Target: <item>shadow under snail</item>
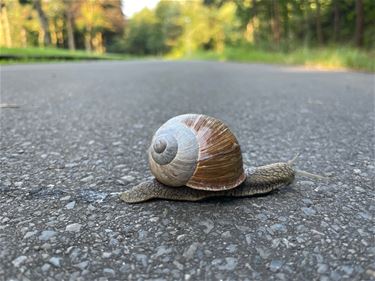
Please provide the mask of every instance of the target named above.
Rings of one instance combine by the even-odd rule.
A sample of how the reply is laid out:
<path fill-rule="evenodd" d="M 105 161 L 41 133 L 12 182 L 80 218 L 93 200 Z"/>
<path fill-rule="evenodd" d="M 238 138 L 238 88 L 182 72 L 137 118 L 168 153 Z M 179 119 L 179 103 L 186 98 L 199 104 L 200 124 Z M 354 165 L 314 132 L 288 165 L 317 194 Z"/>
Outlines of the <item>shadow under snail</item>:
<path fill-rule="evenodd" d="M 254 168 L 244 168 L 240 146 L 235 136 L 223 122 L 215 118 L 198 114 L 184 114 L 170 119 L 157 130 L 153 137 L 148 153 L 150 169 L 155 178 L 142 183 L 120 194 L 120 198 L 127 203 L 134 203 L 143 202 L 154 198 L 185 201 L 197 201 L 207 198 L 220 196 L 241 197 L 268 193 L 274 190 L 291 184 L 297 174 L 309 177 L 324 178 L 319 176 L 293 168 L 293 163 L 297 156 L 290 161 L 271 164 Z"/>

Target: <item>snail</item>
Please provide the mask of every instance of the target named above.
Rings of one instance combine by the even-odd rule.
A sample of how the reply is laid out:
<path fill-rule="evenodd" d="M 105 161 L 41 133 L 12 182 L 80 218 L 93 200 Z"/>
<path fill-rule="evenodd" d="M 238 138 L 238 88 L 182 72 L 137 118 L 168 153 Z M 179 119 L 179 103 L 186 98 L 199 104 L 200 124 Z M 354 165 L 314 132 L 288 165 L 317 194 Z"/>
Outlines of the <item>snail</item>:
<path fill-rule="evenodd" d="M 275 163 L 255 168 L 244 168 L 240 146 L 235 136 L 223 122 L 215 118 L 200 114 L 185 114 L 171 118 L 158 129 L 154 135 L 148 152 L 149 164 L 151 171 L 155 178 L 142 183 L 120 194 L 120 198 L 127 203 L 134 203 L 143 202 L 154 198 L 184 201 L 196 201 L 212 197 L 223 196 L 240 197 L 268 193 L 283 186 L 287 186 L 293 182 L 297 173 L 309 177 L 324 178 L 317 175 L 294 169 L 293 164 L 297 157 L 287 162 Z"/>

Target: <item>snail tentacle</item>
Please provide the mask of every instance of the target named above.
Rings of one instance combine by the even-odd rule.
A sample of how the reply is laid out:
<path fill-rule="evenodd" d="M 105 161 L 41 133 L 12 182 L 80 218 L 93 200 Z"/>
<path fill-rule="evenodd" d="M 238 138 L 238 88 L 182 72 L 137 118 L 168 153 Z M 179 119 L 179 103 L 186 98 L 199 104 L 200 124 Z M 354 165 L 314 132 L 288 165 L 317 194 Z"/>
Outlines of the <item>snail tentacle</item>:
<path fill-rule="evenodd" d="M 326 180 L 330 178 L 326 177 L 312 173 L 306 171 L 295 169 L 295 173 L 296 175 L 305 177 L 315 179 L 322 180 Z M 291 167 L 295 164 L 296 161 L 300 154 L 298 152 L 292 159 L 287 162 Z"/>

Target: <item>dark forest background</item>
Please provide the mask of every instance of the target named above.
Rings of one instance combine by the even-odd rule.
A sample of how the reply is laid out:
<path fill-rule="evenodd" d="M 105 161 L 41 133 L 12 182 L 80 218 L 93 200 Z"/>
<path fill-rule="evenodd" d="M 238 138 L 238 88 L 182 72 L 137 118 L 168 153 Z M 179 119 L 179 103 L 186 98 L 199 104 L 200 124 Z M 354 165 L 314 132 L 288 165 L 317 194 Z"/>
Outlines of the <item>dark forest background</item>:
<path fill-rule="evenodd" d="M 227 56 L 234 53 L 238 56 L 248 56 L 249 50 L 261 50 L 265 52 L 281 52 L 286 54 L 301 49 L 347 48 L 373 54 L 375 43 L 375 0 L 244 0 L 160 1 L 154 10 L 144 9 L 129 18 L 124 17 L 121 0 L 1 0 L 1 11 L 0 46 L 10 48 L 46 47 L 74 50 L 81 49 L 91 53 L 102 54 L 107 52 L 140 55 L 160 55 L 174 57 L 192 56 L 198 53 Z"/>

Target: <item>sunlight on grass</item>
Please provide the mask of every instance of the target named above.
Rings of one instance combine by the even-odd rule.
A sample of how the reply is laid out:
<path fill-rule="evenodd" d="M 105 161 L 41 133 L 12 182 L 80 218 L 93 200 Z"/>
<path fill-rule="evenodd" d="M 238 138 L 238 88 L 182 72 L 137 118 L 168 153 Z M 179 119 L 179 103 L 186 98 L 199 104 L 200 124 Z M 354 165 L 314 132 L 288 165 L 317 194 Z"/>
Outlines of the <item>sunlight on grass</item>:
<path fill-rule="evenodd" d="M 63 49 L 51 48 L 36 48 L 32 47 L 26 48 L 8 48 L 0 47 L 0 64 L 9 64 L 23 62 L 21 63 L 30 62 L 43 62 L 54 61 L 77 60 L 119 60 L 130 59 L 134 57 L 134 56 L 119 54 L 105 54 L 91 53 L 84 51 L 72 51 Z"/>
<path fill-rule="evenodd" d="M 325 69 L 349 69 L 375 72 L 375 56 L 373 52 L 366 52 L 348 48 L 325 48 L 313 49 L 301 48 L 289 53 L 275 52 L 269 52 L 250 47 L 227 47 L 221 54 L 213 51 L 197 51 L 189 56 L 183 56 L 179 58 L 186 59 L 211 60 L 222 61 L 256 62 L 259 63 L 284 64 L 293 65 L 302 65 L 310 68 Z"/>
<path fill-rule="evenodd" d="M 309 68 L 333 70 L 336 69 L 349 69 L 375 72 L 375 51 L 367 52 L 349 48 L 323 48 L 315 49 L 301 48 L 288 53 L 265 51 L 249 46 L 244 47 L 227 47 L 221 52 L 198 50 L 187 55 L 177 49 L 163 57 L 167 59 L 226 61 L 248 62 L 278 64 L 301 65 Z M 90 53 L 83 51 L 71 51 L 62 49 L 50 48 L 0 48 L 0 56 L 14 56 L 14 59 L 0 59 L 0 63 L 39 62 L 74 60 L 124 60 L 141 58 L 122 54 L 102 54 Z"/>

